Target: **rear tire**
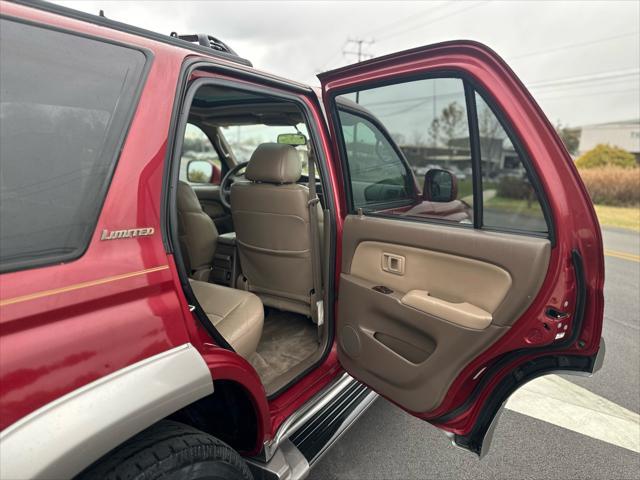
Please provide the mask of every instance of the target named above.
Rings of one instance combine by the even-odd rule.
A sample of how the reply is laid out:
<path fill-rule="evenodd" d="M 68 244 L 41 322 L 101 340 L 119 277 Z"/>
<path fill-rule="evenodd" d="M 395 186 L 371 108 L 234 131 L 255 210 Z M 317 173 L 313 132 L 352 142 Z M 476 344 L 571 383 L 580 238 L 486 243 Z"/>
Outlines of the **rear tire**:
<path fill-rule="evenodd" d="M 135 436 L 112 451 L 105 457 L 89 467 L 76 478 L 83 480 L 96 479 L 127 480 L 173 479 L 180 480 L 254 480 L 246 464 L 239 454 L 228 445 L 214 437 L 189 426 L 173 421 L 163 420 Z"/>

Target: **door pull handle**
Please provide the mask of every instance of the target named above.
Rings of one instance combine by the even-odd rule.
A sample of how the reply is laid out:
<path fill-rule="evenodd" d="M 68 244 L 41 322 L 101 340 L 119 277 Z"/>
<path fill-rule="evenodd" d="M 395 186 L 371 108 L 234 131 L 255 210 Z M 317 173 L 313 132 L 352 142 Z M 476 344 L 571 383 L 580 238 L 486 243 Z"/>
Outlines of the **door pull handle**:
<path fill-rule="evenodd" d="M 388 253 L 382 253 L 382 270 L 393 274 L 400 275 L 404 275 L 405 271 L 405 258 L 404 256 Z"/>

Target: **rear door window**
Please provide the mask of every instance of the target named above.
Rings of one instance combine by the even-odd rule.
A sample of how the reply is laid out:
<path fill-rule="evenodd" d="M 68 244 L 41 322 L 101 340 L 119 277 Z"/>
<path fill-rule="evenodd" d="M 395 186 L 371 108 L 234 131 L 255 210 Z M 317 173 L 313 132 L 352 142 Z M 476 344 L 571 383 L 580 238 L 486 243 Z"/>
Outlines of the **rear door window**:
<path fill-rule="evenodd" d="M 91 238 L 123 137 L 135 106 L 138 88 L 143 76 L 146 57 L 141 51 L 96 40 L 2 19 L 0 23 L 0 162 L 0 269 L 5 271 L 70 260 L 83 252 Z"/>
<path fill-rule="evenodd" d="M 524 157 L 492 108 L 478 92 L 461 78 L 436 77 L 383 85 L 340 94 L 335 99 L 349 180 L 347 186 L 351 196 L 351 211 L 361 209 L 362 213 L 418 221 L 445 223 L 461 226 L 545 236 L 549 231 L 546 218 Z"/>
<path fill-rule="evenodd" d="M 475 98 L 477 107 L 480 151 L 482 171 L 483 208 L 483 225 L 488 228 L 546 233 L 548 229 L 542 208 L 520 153 L 515 147 L 498 119 L 491 108 L 477 92 Z"/>
<path fill-rule="evenodd" d="M 337 96 L 337 105 L 351 180 L 351 188 L 354 208 L 362 208 L 364 212 L 397 216 L 419 220 L 435 220 L 467 225 L 473 224 L 473 197 L 470 138 L 464 83 L 456 77 L 418 80 L 382 86 Z M 427 173 L 445 169 L 455 179 L 454 198 L 447 202 L 434 202 L 425 191 Z M 347 111 L 362 113 L 377 121 L 380 129 L 386 131 L 388 135 L 368 133 L 374 128 L 369 122 L 354 120 L 355 116 Z M 392 147 L 386 137 L 397 144 L 397 150 Z"/>

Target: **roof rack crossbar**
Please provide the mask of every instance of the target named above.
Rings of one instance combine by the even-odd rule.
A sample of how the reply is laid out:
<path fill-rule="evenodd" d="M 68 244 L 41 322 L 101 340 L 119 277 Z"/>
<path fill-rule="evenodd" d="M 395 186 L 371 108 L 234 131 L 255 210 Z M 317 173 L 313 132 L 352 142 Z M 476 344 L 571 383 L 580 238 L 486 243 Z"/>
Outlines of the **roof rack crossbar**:
<path fill-rule="evenodd" d="M 197 44 L 206 48 L 210 48 L 214 50 L 236 55 L 238 54 L 229 46 L 214 36 L 203 33 L 193 34 L 178 35 L 177 32 L 171 32 L 170 36 L 193 44 Z"/>

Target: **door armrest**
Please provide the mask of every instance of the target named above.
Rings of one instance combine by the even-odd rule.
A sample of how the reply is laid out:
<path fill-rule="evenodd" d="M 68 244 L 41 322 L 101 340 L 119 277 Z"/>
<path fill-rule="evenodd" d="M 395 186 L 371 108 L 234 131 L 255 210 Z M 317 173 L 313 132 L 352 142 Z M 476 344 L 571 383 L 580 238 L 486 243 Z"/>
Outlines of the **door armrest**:
<path fill-rule="evenodd" d="M 411 290 L 401 298 L 401 303 L 408 306 L 458 325 L 469 328 L 480 330 L 487 328 L 492 323 L 492 314 L 474 305 L 465 302 L 461 303 L 454 303 L 428 295 L 429 292 L 422 290 Z"/>

